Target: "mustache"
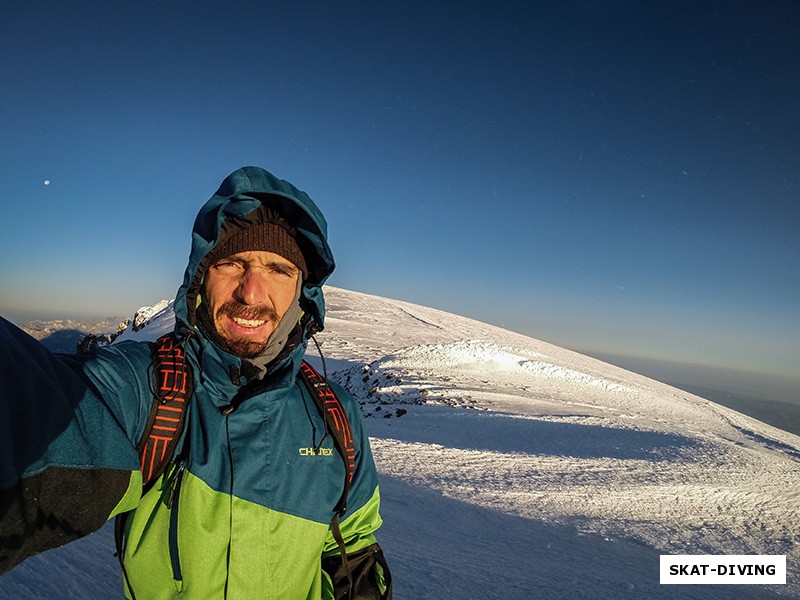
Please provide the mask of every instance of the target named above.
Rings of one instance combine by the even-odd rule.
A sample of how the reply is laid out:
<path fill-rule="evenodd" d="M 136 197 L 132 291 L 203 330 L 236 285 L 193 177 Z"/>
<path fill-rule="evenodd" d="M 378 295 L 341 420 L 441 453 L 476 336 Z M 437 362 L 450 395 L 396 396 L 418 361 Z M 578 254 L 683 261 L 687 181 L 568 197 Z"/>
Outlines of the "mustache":
<path fill-rule="evenodd" d="M 247 306 L 234 301 L 228 301 L 220 306 L 217 312 L 218 316 L 223 316 L 236 317 L 249 320 L 267 320 L 275 322 L 279 321 L 280 317 L 274 309 L 266 306 Z"/>

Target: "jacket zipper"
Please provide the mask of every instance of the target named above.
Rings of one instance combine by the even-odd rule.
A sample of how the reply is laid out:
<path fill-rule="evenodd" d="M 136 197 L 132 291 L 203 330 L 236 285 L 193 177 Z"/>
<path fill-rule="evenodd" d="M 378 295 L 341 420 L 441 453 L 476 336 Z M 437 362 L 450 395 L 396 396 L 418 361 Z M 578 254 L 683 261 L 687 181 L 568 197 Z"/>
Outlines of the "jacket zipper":
<path fill-rule="evenodd" d="M 238 403 L 232 410 L 225 415 L 225 427 L 228 455 L 230 473 L 229 490 L 229 521 L 228 525 L 229 529 L 229 533 L 226 568 L 226 576 L 224 590 L 224 599 L 228 598 L 230 579 L 231 556 L 233 527 L 233 506 L 234 464 L 230 433 L 230 414 L 238 407 Z"/>
<path fill-rule="evenodd" d="M 174 583 L 178 592 L 182 591 L 182 575 L 180 563 L 178 540 L 178 518 L 180 491 L 183 477 L 185 470 L 185 462 L 181 461 L 176 470 L 170 489 L 167 501 L 167 507 L 170 511 L 170 517 L 168 534 L 169 550 L 170 559 Z"/>

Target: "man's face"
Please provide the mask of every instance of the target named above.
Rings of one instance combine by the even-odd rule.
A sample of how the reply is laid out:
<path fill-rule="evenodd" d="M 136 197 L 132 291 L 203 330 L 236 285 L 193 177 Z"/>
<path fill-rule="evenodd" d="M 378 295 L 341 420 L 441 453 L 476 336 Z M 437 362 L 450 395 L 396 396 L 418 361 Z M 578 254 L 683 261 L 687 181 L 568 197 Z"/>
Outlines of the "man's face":
<path fill-rule="evenodd" d="M 269 338 L 292 303 L 297 289 L 299 270 L 294 264 L 277 254 L 265 251 L 247 251 L 227 257 L 210 266 L 206 274 L 204 284 L 206 301 L 217 332 L 237 355 L 247 358 L 256 357 L 266 348 Z"/>

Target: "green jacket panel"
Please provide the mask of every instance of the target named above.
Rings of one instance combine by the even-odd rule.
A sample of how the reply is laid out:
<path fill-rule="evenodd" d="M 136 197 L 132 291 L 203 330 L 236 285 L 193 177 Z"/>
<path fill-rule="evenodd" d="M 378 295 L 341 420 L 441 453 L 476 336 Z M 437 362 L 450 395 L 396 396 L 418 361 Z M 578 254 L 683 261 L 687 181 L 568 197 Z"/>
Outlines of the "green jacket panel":
<path fill-rule="evenodd" d="M 157 600 L 180 599 L 189 600 L 235 598 L 274 600 L 319 600 L 326 597 L 323 590 L 330 589 L 330 582 L 324 584 L 320 558 L 325 554 L 339 552 L 327 525 L 313 522 L 216 492 L 190 473 L 184 471 L 177 497 L 172 491 L 173 472 L 143 498 L 134 517 L 126 525 L 125 570 L 148 575 L 134 579 L 131 586 L 137 598 Z M 341 531 L 349 554 L 376 542 L 373 533 L 381 524 L 378 514 L 379 496 L 377 489 L 370 501 L 341 522 Z"/>

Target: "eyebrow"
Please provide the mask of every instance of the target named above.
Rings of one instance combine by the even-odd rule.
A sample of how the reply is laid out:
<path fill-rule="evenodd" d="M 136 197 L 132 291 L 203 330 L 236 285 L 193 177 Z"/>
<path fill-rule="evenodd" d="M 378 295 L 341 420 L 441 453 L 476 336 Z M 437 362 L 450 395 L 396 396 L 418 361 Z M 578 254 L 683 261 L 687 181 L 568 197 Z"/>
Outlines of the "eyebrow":
<path fill-rule="evenodd" d="M 294 264 L 287 260 L 287 261 L 272 260 L 262 264 L 263 267 L 280 268 L 291 272 L 299 272 L 299 270 Z"/>

